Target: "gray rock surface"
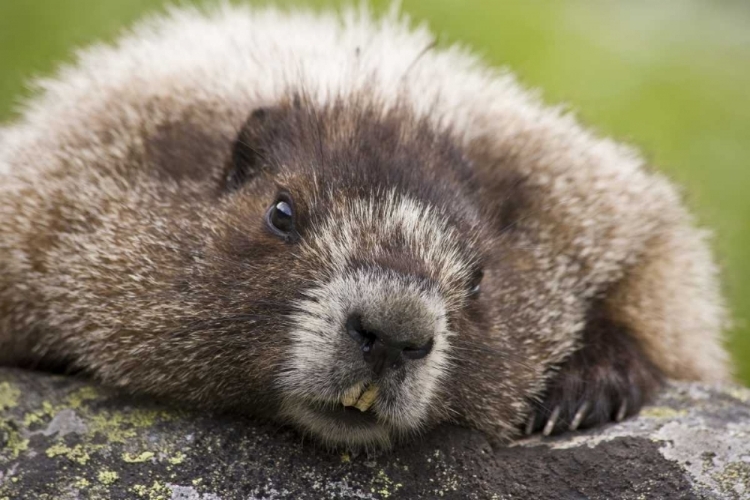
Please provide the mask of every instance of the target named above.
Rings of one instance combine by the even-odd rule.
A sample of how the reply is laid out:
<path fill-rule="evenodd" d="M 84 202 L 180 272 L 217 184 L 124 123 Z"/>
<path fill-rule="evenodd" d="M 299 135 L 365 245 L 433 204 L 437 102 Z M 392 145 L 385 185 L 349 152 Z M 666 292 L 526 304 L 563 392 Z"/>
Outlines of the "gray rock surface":
<path fill-rule="evenodd" d="M 750 498 L 750 390 L 732 386 L 726 388 L 673 383 L 653 406 L 646 408 L 638 418 L 596 430 L 554 438 L 533 437 L 506 448 L 493 449 L 481 433 L 454 427 L 437 428 L 420 440 L 391 452 L 370 456 L 325 452 L 287 429 L 242 419 L 170 409 L 152 402 L 131 400 L 78 379 L 0 368 L 0 499 L 159 499 L 202 500 L 342 498 L 373 499 L 397 498 L 586 499 Z"/>

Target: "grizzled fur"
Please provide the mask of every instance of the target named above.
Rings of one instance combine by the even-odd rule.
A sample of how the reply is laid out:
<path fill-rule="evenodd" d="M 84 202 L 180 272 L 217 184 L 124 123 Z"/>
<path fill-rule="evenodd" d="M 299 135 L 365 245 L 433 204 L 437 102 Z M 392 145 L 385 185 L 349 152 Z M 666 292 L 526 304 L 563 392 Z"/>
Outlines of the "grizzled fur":
<path fill-rule="evenodd" d="M 506 440 L 522 430 L 552 432 L 597 424 L 636 413 L 665 377 L 719 381 L 728 377 L 728 365 L 719 339 L 726 318 L 704 233 L 696 229 L 669 181 L 647 170 L 634 151 L 585 131 L 570 117 L 541 105 L 507 74 L 495 72 L 461 49 L 431 50 L 432 36 L 393 15 L 377 20 L 362 12 L 336 16 L 224 7 L 208 14 L 183 9 L 146 23 L 112 47 L 99 46 L 81 53 L 78 62 L 46 82 L 19 120 L 0 133 L 0 363 L 84 371 L 111 385 L 199 406 L 244 411 L 289 422 L 329 443 L 356 446 L 385 445 L 442 421 L 453 420 Z M 375 375 L 346 331 L 347 316 L 361 313 L 373 330 L 393 332 L 399 341 L 432 345 L 428 355 Z M 343 394 L 353 385 L 373 382 L 381 389 L 371 409 L 361 416 L 337 418 Z M 294 207 L 294 231 L 281 239 L 269 229 L 265 213 L 281 196 Z"/>

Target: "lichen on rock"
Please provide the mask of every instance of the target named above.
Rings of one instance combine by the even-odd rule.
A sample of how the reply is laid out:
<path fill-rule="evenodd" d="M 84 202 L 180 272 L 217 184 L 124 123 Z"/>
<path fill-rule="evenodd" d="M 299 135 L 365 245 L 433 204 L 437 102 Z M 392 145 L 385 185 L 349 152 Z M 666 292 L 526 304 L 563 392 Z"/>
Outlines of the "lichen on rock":
<path fill-rule="evenodd" d="M 9 382 L 0 382 L 0 410 L 6 410 L 12 408 L 16 406 L 18 402 L 18 398 L 21 392 Z"/>
<path fill-rule="evenodd" d="M 747 498 L 750 494 L 750 391 L 739 387 L 715 387 L 672 383 L 655 404 L 645 409 L 638 418 L 594 430 L 553 438 L 533 437 L 503 448 L 493 448 L 481 433 L 447 425 L 391 452 L 372 455 L 328 452 L 302 440 L 294 431 L 242 418 L 191 412 L 165 407 L 146 400 L 136 401 L 83 380 L 2 368 L 0 372 L 0 499 L 178 499 L 193 500 L 343 498 L 373 499 L 414 498 Z"/>

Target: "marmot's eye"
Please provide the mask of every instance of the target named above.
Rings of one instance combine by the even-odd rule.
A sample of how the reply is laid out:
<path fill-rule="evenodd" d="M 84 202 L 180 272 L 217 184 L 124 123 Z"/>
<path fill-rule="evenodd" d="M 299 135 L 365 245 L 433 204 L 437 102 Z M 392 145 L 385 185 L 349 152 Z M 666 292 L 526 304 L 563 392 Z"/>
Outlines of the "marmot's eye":
<path fill-rule="evenodd" d="M 472 298 L 478 295 L 481 289 L 481 282 L 483 278 L 484 274 L 482 269 L 478 269 L 473 273 L 469 288 L 469 293 Z"/>
<path fill-rule="evenodd" d="M 269 209 L 266 216 L 266 221 L 269 227 L 278 235 L 286 238 L 294 229 L 294 215 L 291 201 L 283 198 L 277 200 Z"/>

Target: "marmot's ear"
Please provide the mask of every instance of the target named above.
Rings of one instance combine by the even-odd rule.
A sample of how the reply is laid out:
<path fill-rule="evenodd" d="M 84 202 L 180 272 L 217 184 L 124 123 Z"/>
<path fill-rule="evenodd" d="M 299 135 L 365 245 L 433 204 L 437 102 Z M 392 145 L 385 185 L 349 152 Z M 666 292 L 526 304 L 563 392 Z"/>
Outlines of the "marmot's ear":
<path fill-rule="evenodd" d="M 244 124 L 235 139 L 232 149 L 232 153 L 225 173 L 225 190 L 230 191 L 236 190 L 265 170 L 274 169 L 270 157 L 270 148 L 282 131 L 287 111 L 279 107 L 262 107 L 254 110 Z"/>

